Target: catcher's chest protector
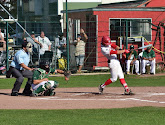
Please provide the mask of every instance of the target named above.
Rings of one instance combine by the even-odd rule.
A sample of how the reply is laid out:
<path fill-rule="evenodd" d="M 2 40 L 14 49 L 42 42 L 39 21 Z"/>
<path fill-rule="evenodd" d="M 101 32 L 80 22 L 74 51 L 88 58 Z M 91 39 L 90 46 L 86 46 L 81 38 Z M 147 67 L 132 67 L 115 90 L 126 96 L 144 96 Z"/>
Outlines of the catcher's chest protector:
<path fill-rule="evenodd" d="M 40 68 L 35 69 L 39 72 L 40 72 L 39 79 L 41 79 L 48 78 L 49 74 L 50 73 L 46 73 L 46 71 Z"/>

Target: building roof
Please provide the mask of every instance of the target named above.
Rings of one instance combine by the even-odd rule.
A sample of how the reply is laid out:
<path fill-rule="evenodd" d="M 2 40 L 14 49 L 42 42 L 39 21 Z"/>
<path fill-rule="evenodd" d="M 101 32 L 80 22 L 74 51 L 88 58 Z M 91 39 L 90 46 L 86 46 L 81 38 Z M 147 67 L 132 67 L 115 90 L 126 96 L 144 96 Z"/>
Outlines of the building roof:
<path fill-rule="evenodd" d="M 100 4 L 102 3 L 100 2 L 69 2 L 67 3 L 68 7 L 68 10 L 78 9 L 82 9 L 89 8 L 96 7 Z M 66 7 L 66 3 L 63 3 L 63 8 L 65 11 Z"/>
<path fill-rule="evenodd" d="M 146 8 L 142 7 L 137 7 L 139 8 L 135 7 L 133 8 L 94 8 L 80 9 L 72 10 L 68 10 L 68 13 L 76 12 L 80 12 L 93 11 L 165 11 L 165 7 L 153 7 L 155 8 L 149 7 Z M 65 13 L 65 11 L 62 11 L 62 13 Z"/>
<path fill-rule="evenodd" d="M 72 10 L 68 10 L 68 13 L 75 12 L 91 11 L 165 11 L 165 6 L 163 5 L 165 2 L 165 1 L 163 2 L 162 1 L 163 0 L 137 0 L 135 1 L 122 2 L 116 3 L 107 4 L 103 4 L 97 5 L 99 6 L 94 8 L 78 9 Z M 159 7 L 160 1 L 163 3 L 161 7 L 160 5 Z M 156 1 L 157 2 L 159 3 L 155 4 L 155 6 L 153 5 Z M 65 13 L 65 11 L 62 11 L 62 13 Z"/>
<path fill-rule="evenodd" d="M 136 7 L 140 6 L 141 7 L 145 7 L 145 3 L 146 4 L 150 1 L 152 0 L 137 0 L 135 1 L 128 1 L 120 2 L 105 4 L 101 4 L 97 6 L 100 7 Z"/>
<path fill-rule="evenodd" d="M 165 7 L 165 0 L 151 0 L 147 5 L 146 7 Z"/>

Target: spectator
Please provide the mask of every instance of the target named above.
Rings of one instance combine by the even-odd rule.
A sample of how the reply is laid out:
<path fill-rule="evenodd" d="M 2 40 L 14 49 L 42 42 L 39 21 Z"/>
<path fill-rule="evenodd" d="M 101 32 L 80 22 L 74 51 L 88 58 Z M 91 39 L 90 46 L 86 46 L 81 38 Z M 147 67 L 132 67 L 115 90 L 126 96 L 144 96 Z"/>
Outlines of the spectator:
<path fill-rule="evenodd" d="M 62 35 L 61 34 L 59 38 L 60 42 L 59 40 L 60 44 L 60 48 L 62 56 L 63 57 L 66 59 L 67 57 L 67 51 L 66 47 L 67 49 L 66 42 L 66 38 Z"/>
<path fill-rule="evenodd" d="M 57 55 L 56 54 L 57 58 L 61 58 L 61 53 L 62 53 L 60 49 L 60 42 L 59 37 L 61 36 L 59 36 L 55 38 L 55 44 Z"/>
<path fill-rule="evenodd" d="M 35 39 L 35 32 L 33 30 L 30 35 L 32 37 L 26 37 L 27 42 L 29 42 L 33 44 L 34 48 L 33 49 L 35 48 L 38 52 L 39 51 L 38 49 L 39 47 L 38 46 L 39 44 L 42 49 L 42 45 L 37 39 L 36 37 Z M 31 38 L 32 38 L 32 39 L 31 40 Z"/>
<path fill-rule="evenodd" d="M 16 53 L 12 62 L 11 63 L 10 68 L 6 76 L 8 77 L 12 74 L 16 79 L 14 86 L 12 90 L 11 96 L 18 96 L 18 93 L 22 84 L 24 78 L 23 77 L 29 78 L 28 79 L 28 80 L 24 89 L 23 94 L 25 95 L 29 95 L 31 94 L 31 90 L 30 90 L 32 82 L 32 78 L 33 74 L 32 70 L 33 70 L 32 68 L 28 67 L 28 65 L 30 61 L 30 52 L 32 52 L 32 47 L 31 43 L 25 42 L 23 42 L 22 47 L 22 49 L 16 52 Z"/>
<path fill-rule="evenodd" d="M 36 38 L 40 45 L 41 43 L 42 45 L 42 47 L 40 49 L 40 55 L 43 56 L 46 50 L 47 51 L 51 51 L 51 43 L 49 39 L 47 38 L 49 37 L 46 37 L 44 32 L 42 30 L 40 35 L 41 36 L 39 36 Z"/>
<path fill-rule="evenodd" d="M 150 74 L 154 75 L 155 73 L 155 52 L 151 49 L 153 48 L 149 47 L 143 52 L 142 60 L 143 58 L 142 63 L 142 74 L 145 74 L 146 72 L 145 68 L 147 64 L 150 64 L 151 65 Z"/>
<path fill-rule="evenodd" d="M 130 74 L 130 65 L 135 65 L 135 69 L 136 75 L 140 75 L 139 72 L 139 61 L 137 60 L 138 56 L 137 52 L 134 50 L 134 46 L 132 44 L 130 47 L 130 52 L 126 54 L 126 73 L 129 74 Z"/>
<path fill-rule="evenodd" d="M 0 50 L 1 52 L 6 51 L 6 42 L 4 38 L 4 32 L 3 34 L 0 27 Z"/>
<path fill-rule="evenodd" d="M 4 65 L 5 64 L 6 56 L 6 41 L 4 39 L 4 33 L 1 32 L 1 28 L 0 30 L 0 66 Z M 3 67 L 4 67 L 5 66 L 3 66 Z"/>
<path fill-rule="evenodd" d="M 80 73 L 84 63 L 85 53 L 85 48 L 86 42 L 88 38 L 88 37 L 85 33 L 83 29 L 80 29 L 80 33 L 82 34 L 78 35 L 77 36 L 77 40 L 74 41 L 74 43 L 76 46 L 76 50 L 75 54 L 77 67 L 78 67 L 78 71 L 76 72 Z"/>
<path fill-rule="evenodd" d="M 42 45 L 35 37 L 35 33 L 36 32 L 32 31 L 29 37 L 23 38 L 25 39 L 29 42 L 32 43 L 33 47 L 32 61 L 35 62 L 39 61 L 38 60 L 39 55 L 38 54 L 41 47 L 42 49 Z M 31 36 L 31 37 L 30 38 L 30 36 Z"/>

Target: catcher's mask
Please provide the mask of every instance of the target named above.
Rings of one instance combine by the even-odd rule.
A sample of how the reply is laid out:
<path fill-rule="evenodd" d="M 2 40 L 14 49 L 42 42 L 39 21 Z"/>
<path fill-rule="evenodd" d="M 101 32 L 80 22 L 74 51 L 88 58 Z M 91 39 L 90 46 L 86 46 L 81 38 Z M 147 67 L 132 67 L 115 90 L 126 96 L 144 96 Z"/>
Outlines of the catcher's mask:
<path fill-rule="evenodd" d="M 48 60 L 43 60 L 45 61 L 41 61 L 39 65 L 39 69 L 40 68 L 44 70 L 46 70 L 46 72 L 49 72 L 50 68 L 50 64 Z"/>

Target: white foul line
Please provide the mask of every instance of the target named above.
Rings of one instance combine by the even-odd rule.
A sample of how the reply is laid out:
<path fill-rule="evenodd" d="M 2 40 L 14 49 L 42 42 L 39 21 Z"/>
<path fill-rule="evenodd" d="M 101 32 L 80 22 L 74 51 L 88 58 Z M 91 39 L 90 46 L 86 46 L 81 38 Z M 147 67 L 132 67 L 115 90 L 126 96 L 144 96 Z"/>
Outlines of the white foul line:
<path fill-rule="evenodd" d="M 35 99 L 42 100 L 50 100 L 65 101 L 124 101 L 128 100 L 139 101 L 143 102 L 156 103 L 165 104 L 165 102 L 156 101 L 146 100 L 139 99 L 135 98 L 131 98 L 119 99 L 80 99 L 66 98 L 61 99 L 57 97 L 49 97 L 47 98 L 37 98 Z"/>

